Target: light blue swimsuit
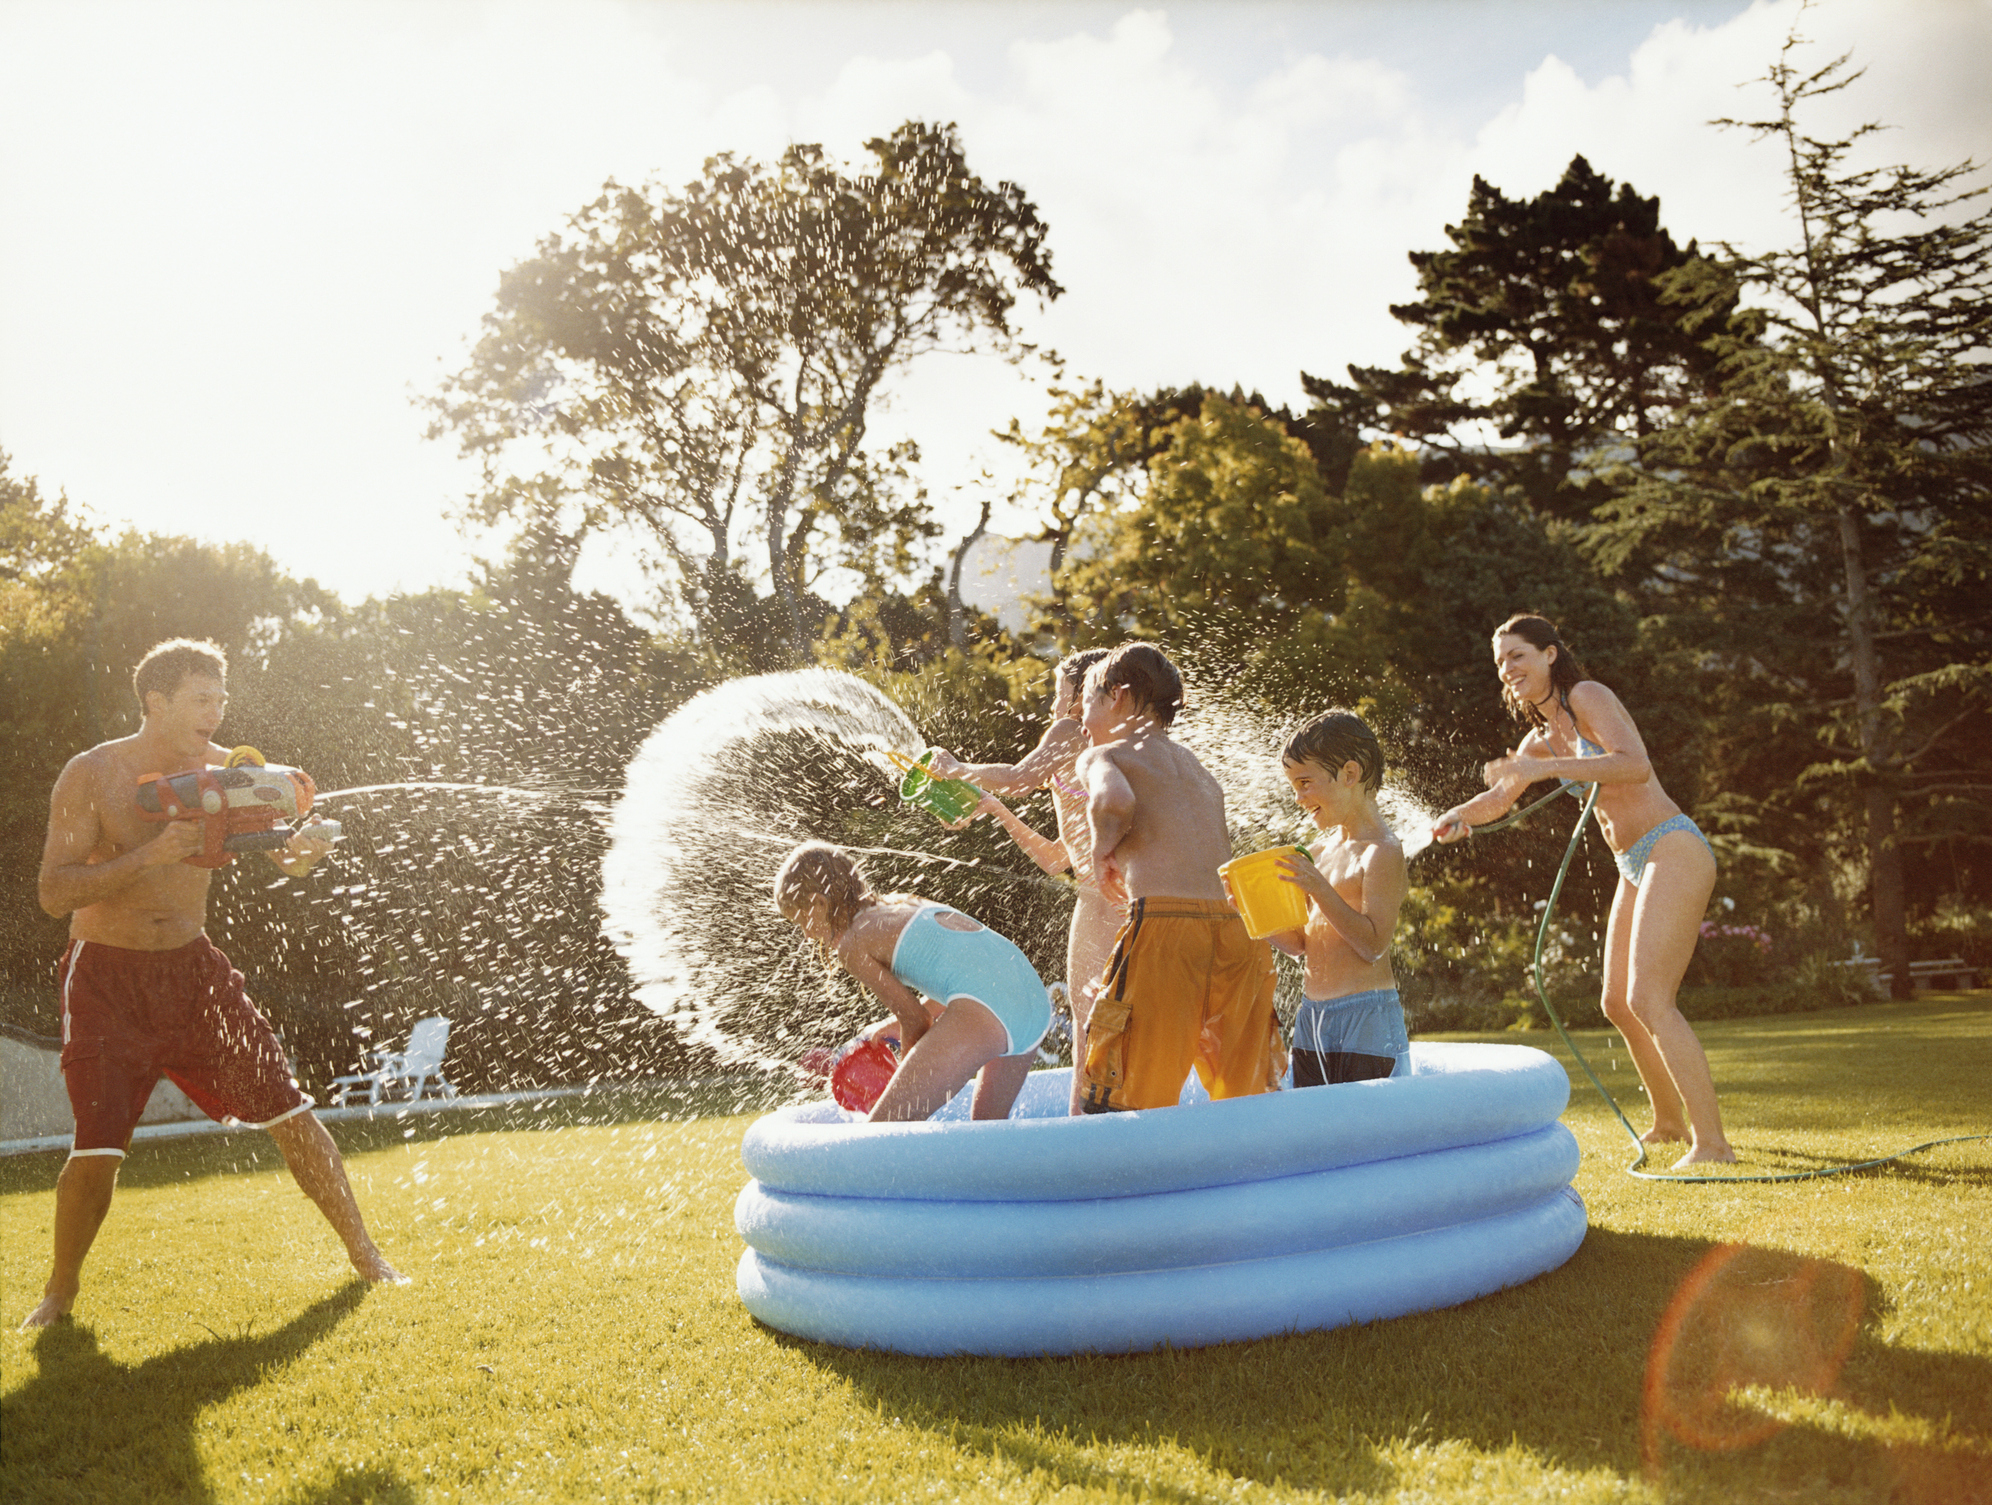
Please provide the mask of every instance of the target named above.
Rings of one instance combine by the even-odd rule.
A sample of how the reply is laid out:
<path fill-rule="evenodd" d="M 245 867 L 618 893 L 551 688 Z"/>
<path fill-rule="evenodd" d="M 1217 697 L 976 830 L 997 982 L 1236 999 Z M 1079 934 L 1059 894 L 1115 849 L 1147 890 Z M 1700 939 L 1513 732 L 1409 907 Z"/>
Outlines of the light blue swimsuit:
<path fill-rule="evenodd" d="M 909 920 L 896 942 L 890 968 L 896 978 L 915 991 L 944 1005 L 966 997 L 987 1006 L 1006 1030 L 1010 1057 L 1034 1051 L 1051 1024 L 1052 1012 L 1046 989 L 1028 959 L 1010 940 L 985 927 L 965 932 L 941 925 L 940 915 L 961 913 L 943 905 L 925 905 Z"/>
<path fill-rule="evenodd" d="M 1712 844 L 1694 821 L 1684 814 L 1677 814 L 1657 824 L 1634 842 L 1626 852 L 1614 853 L 1615 864 L 1626 881 L 1634 887 L 1638 887 L 1654 847 L 1663 836 L 1679 830 L 1691 831 L 1715 856 Z M 1607 750 L 1578 734 L 1579 755 L 1583 757 L 1605 757 Z M 1564 788 L 1569 789 L 1576 787 L 1572 781 L 1564 781 Z"/>

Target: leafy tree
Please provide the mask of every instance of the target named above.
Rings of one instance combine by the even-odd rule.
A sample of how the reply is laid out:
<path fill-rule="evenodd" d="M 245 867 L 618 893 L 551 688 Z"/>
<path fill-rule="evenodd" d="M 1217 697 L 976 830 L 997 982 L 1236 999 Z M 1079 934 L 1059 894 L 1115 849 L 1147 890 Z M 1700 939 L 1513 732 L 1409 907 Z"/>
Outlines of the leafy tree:
<path fill-rule="evenodd" d="M 1362 435 L 1395 434 L 1442 454 L 1449 474 L 1466 471 L 1523 486 L 1533 503 L 1568 516 L 1584 510 L 1598 498 L 1570 478 L 1589 452 L 1644 435 L 1702 384 L 1712 363 L 1680 309 L 1660 296 L 1665 276 L 1697 258 L 1696 245 L 1680 248 L 1660 222 L 1658 201 L 1598 173 L 1578 154 L 1553 188 L 1527 201 L 1513 200 L 1476 175 L 1463 221 L 1445 228 L 1451 249 L 1411 252 L 1422 297 L 1390 311 L 1419 334 L 1400 369 L 1351 367 L 1348 386 L 1304 375 L 1304 386 L 1329 424 Z M 1486 450 L 1487 431 L 1522 443 L 1519 452 Z"/>
<path fill-rule="evenodd" d="M 1044 521 L 1036 539 L 1052 545 L 1047 567 L 1050 586 L 1048 629 L 1061 649 L 1069 647 L 1077 624 L 1067 600 L 1066 561 L 1081 524 L 1130 502 L 1143 474 L 1142 465 L 1150 452 L 1140 403 L 1132 394 L 1111 392 L 1098 380 L 1081 389 L 1051 386 L 1049 419 L 1036 437 L 1027 435 L 1015 419 L 997 436 L 1024 454 L 1028 468 L 1014 501 L 1036 498 Z"/>
<path fill-rule="evenodd" d="M 705 636 L 722 633 L 742 609 L 736 553 L 744 534 L 760 536 L 788 658 L 805 657 L 807 587 L 824 565 L 843 565 L 870 579 L 899 570 L 932 530 L 921 497 L 904 489 L 912 451 L 876 454 L 864 447 L 868 417 L 885 378 L 926 351 L 980 347 L 1020 356 L 1010 314 L 1019 291 L 1056 298 L 1043 222 L 1017 184 L 987 185 L 968 168 L 954 128 L 911 121 L 868 143 L 870 170 L 847 175 L 816 145 L 793 145 L 772 167 L 719 155 L 682 191 L 628 189 L 613 182 L 530 259 L 506 273 L 470 362 L 432 401 L 435 435 L 454 429 L 465 452 L 484 458 L 491 483 L 471 511 L 486 520 L 579 504 L 582 529 L 622 520 L 653 536 L 675 565 L 683 596 Z M 503 467 L 519 440 L 541 447 L 548 469 L 520 478 Z"/>
<path fill-rule="evenodd" d="M 1845 55 L 1809 73 L 1795 62 L 1795 33 L 1766 77 L 1777 109 L 1759 120 L 1721 122 L 1781 147 L 1798 232 L 1793 243 L 1755 256 L 1728 250 L 1722 267 L 1683 266 L 1669 277 L 1672 296 L 1689 321 L 1706 317 L 1721 384 L 1647 439 L 1625 495 L 1605 506 L 1591 546 L 1605 565 L 1647 578 L 1646 600 L 1694 627 L 1688 639 L 1752 706 L 1775 779 L 1755 801 L 1733 795 L 1732 817 L 1768 847 L 1784 845 L 1774 832 L 1836 793 L 1858 810 L 1877 944 L 1899 991 L 1907 989 L 1904 849 L 1947 844 L 1961 867 L 1992 841 L 1992 769 L 1985 717 L 1992 684 L 1992 578 L 1992 384 L 1985 364 L 1992 324 L 1992 213 L 1968 214 L 1970 162 L 1937 171 L 1854 165 L 1854 153 L 1879 127 L 1821 139 L 1800 123 L 1810 106 L 1854 83 Z M 1722 308 L 1732 282 L 1763 294 L 1767 327 L 1760 341 L 1723 329 Z"/>
<path fill-rule="evenodd" d="M 1155 431 L 1138 503 L 1094 517 L 1085 548 L 1069 558 L 1062 580 L 1074 609 L 1102 636 L 1141 635 L 1202 638 L 1222 652 L 1236 653 L 1288 622 L 1303 604 L 1334 605 L 1341 582 L 1331 503 L 1309 450 L 1255 406 L 1206 392 L 1197 411 Z"/>

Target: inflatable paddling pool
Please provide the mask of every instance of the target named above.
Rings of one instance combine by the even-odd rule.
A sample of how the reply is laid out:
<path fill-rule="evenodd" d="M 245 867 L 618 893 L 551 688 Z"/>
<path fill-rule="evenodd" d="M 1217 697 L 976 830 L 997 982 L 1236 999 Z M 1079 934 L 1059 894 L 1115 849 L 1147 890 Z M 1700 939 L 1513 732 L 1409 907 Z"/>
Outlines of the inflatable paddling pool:
<path fill-rule="evenodd" d="M 1355 1323 L 1449 1306 L 1523 1282 L 1564 1263 L 1584 1239 L 1587 1214 L 1570 1184 L 1580 1161 L 1574 1137 L 1558 1120 L 1570 1092 L 1566 1071 L 1548 1054 L 1520 1045 L 1412 1044 L 1409 1076 L 1210 1103 L 1194 1083 L 1178 1108 L 1069 1119 L 1069 1071 L 1033 1072 L 1009 1121 L 968 1122 L 966 1090 L 928 1123 L 866 1125 L 829 1102 L 782 1109 L 755 1122 L 744 1137 L 741 1157 L 753 1178 L 736 1201 L 735 1225 L 747 1244 L 736 1277 L 741 1300 L 762 1323 L 801 1338 L 913 1354 L 1035 1355 L 1189 1347 Z"/>

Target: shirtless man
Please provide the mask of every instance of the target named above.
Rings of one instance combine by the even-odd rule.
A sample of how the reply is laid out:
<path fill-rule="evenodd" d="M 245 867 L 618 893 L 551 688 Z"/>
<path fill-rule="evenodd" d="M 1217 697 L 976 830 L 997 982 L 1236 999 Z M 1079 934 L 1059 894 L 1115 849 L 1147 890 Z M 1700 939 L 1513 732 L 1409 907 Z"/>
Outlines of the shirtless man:
<path fill-rule="evenodd" d="M 1221 788 L 1194 756 L 1167 734 L 1183 699 L 1181 676 L 1160 649 L 1149 643 L 1124 644 L 1087 672 L 1081 720 L 1091 745 L 1077 763 L 1085 787 L 1094 867 L 1103 894 L 1129 909 L 1099 991 L 1084 1041 L 1085 1113 L 1174 1105 L 1193 1065 L 1213 1099 L 1267 1092 L 1280 1076 L 1272 951 L 1266 940 L 1252 940 L 1229 903 L 1217 868 L 1232 856 Z"/>
<path fill-rule="evenodd" d="M 40 903 L 51 916 L 70 916 L 70 941 L 58 971 L 63 1023 L 62 1069 L 77 1123 L 72 1152 L 57 1181 L 53 1262 L 42 1300 L 21 1325 L 23 1330 L 50 1325 L 68 1315 L 78 1295 L 81 1267 L 108 1209 L 133 1129 L 161 1073 L 170 1076 L 209 1114 L 269 1130 L 298 1183 L 341 1237 L 354 1267 L 367 1281 L 402 1281 L 367 1233 L 337 1149 L 291 1077 L 274 1032 L 242 992 L 242 978 L 203 933 L 210 872 L 183 862 L 202 848 L 201 822 L 141 820 L 134 788 L 147 775 L 182 773 L 225 762 L 227 751 L 212 742 L 226 708 L 225 658 L 215 645 L 176 638 L 152 648 L 133 673 L 143 721 L 137 734 L 99 745 L 69 760 L 55 786 L 39 885 Z M 332 848 L 306 828 L 270 858 L 293 877 L 305 874 Z"/>

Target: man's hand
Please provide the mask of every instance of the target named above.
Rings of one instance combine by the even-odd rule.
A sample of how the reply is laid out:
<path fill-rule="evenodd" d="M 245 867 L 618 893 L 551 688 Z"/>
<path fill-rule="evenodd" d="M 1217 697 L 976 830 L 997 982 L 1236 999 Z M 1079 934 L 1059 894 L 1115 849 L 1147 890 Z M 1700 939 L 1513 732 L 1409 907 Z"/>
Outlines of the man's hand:
<path fill-rule="evenodd" d="M 310 872 L 323 858 L 331 853 L 338 838 L 337 823 L 314 822 L 297 830 L 281 850 L 272 854 L 278 866 L 290 876 L 302 876 Z"/>
<path fill-rule="evenodd" d="M 197 819 L 176 819 L 163 824 L 158 834 L 150 841 L 136 849 L 141 855 L 145 866 L 162 866 L 180 862 L 201 852 L 204 845 L 204 821 Z"/>

